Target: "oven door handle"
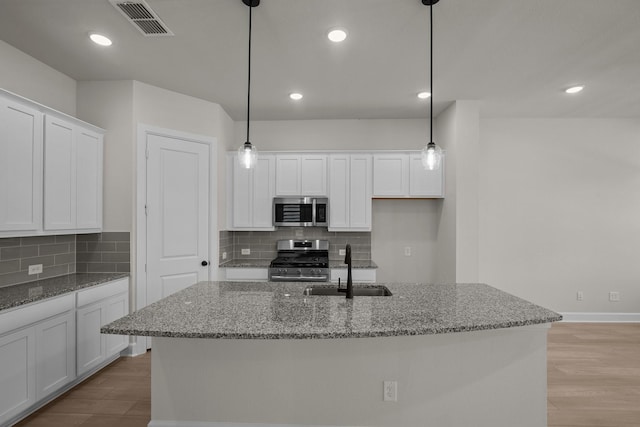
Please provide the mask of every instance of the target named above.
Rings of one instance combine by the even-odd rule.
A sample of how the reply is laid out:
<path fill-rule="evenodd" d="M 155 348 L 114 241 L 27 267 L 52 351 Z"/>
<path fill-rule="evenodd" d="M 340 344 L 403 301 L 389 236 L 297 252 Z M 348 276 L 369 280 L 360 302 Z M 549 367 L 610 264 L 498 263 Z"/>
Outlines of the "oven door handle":
<path fill-rule="evenodd" d="M 298 280 L 308 280 L 325 281 L 328 279 L 328 275 L 316 276 L 287 276 L 273 275 L 272 274 L 271 279 L 277 279 Z"/>

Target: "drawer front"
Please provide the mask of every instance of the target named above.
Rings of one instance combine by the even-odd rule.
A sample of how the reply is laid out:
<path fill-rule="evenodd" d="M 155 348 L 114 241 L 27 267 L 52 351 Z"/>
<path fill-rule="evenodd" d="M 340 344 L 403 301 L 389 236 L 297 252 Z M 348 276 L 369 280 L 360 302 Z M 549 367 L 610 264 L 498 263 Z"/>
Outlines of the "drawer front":
<path fill-rule="evenodd" d="M 129 287 L 129 278 L 124 278 L 116 281 L 97 286 L 77 292 L 77 306 L 79 307 L 87 305 L 128 291 Z"/>
<path fill-rule="evenodd" d="M 33 303 L 13 309 L 8 310 L 4 313 L 0 314 L 0 335 L 8 332 L 37 322 L 57 315 L 73 309 L 74 307 L 74 294 L 69 294 Z"/>

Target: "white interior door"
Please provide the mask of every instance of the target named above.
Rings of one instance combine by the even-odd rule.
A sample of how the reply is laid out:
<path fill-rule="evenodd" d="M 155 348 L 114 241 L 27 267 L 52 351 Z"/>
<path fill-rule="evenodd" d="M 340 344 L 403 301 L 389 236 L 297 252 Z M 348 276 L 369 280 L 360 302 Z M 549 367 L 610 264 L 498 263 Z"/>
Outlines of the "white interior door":
<path fill-rule="evenodd" d="M 147 299 L 146 303 L 150 304 L 175 292 L 201 281 L 209 280 L 209 267 L 203 261 L 209 262 L 209 190 L 210 168 L 209 145 L 163 135 L 147 134 L 147 143 Z"/>

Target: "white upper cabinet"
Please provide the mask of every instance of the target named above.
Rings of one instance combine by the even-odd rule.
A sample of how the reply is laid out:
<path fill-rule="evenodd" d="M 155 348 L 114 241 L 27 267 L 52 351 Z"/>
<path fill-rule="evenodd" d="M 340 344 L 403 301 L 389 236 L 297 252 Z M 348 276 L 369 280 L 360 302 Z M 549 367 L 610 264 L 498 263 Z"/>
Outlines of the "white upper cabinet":
<path fill-rule="evenodd" d="M 444 198 L 444 170 L 445 164 L 444 159 L 440 169 L 433 171 L 425 170 L 422 165 L 420 153 L 412 152 L 399 152 L 395 153 L 386 153 L 374 154 L 373 177 L 373 197 L 384 198 Z"/>
<path fill-rule="evenodd" d="M 79 232 L 98 232 L 102 229 L 103 130 L 14 94 L 0 89 L 0 238 L 49 234 L 71 234 Z"/>
<path fill-rule="evenodd" d="M 44 164 L 45 185 L 44 216 L 44 230 L 99 231 L 102 225 L 102 174 L 103 142 L 102 135 L 71 122 L 48 114 L 45 119 Z"/>
<path fill-rule="evenodd" d="M 240 166 L 234 153 L 230 153 L 227 162 L 229 182 L 228 192 L 229 198 L 228 223 L 231 230 L 273 230 L 272 207 L 272 202 L 274 195 L 275 173 L 275 156 L 266 154 L 260 154 L 255 168 L 249 169 Z"/>
<path fill-rule="evenodd" d="M 321 154 L 278 154 L 276 157 L 276 196 L 327 196 L 327 155 Z"/>
<path fill-rule="evenodd" d="M 78 136 L 76 148 L 76 192 L 77 196 L 76 205 L 76 228 L 81 230 L 88 229 L 102 229 L 103 177 L 103 135 L 81 128 L 78 131 Z"/>
<path fill-rule="evenodd" d="M 442 166 L 437 170 L 426 170 L 422 164 L 421 153 L 413 153 L 409 155 L 409 196 L 414 197 L 440 198 L 444 196 L 443 178 L 444 174 L 444 160 Z"/>
<path fill-rule="evenodd" d="M 43 114 L 35 108 L 0 95 L 0 237 L 7 233 L 34 232 L 42 228 L 42 204 Z"/>
<path fill-rule="evenodd" d="M 371 173 L 372 155 L 364 153 L 365 154 L 333 154 L 329 156 L 329 207 L 330 211 L 328 231 L 371 231 L 371 223 L 372 190 Z"/>

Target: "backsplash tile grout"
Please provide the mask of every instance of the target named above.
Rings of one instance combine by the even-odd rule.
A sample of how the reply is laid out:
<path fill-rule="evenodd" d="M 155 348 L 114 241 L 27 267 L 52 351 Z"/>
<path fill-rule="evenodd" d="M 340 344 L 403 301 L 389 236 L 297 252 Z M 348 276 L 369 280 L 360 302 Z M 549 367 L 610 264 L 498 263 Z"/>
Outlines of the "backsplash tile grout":
<path fill-rule="evenodd" d="M 371 261 L 371 232 L 331 232 L 321 228 L 303 228 L 293 227 L 291 228 L 280 228 L 273 232 L 263 231 L 220 231 L 219 236 L 219 264 L 234 260 L 252 260 L 269 261 L 275 258 L 277 254 L 276 245 L 277 240 L 296 239 L 329 240 L 329 260 L 334 261 L 342 260 L 344 256 L 339 255 L 339 250 L 345 248 L 348 242 L 352 247 L 352 260 L 357 261 Z M 242 255 L 242 249 L 250 249 L 250 255 Z M 226 251 L 227 258 L 223 260 L 223 255 Z"/>
<path fill-rule="evenodd" d="M 130 232 L 104 232 L 91 234 L 20 237 L 0 239 L 0 287 L 10 286 L 46 278 L 61 276 L 78 272 L 130 272 Z M 29 265 L 42 264 L 43 269 L 42 273 L 32 275 L 28 274 Z"/>

